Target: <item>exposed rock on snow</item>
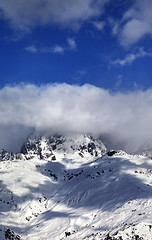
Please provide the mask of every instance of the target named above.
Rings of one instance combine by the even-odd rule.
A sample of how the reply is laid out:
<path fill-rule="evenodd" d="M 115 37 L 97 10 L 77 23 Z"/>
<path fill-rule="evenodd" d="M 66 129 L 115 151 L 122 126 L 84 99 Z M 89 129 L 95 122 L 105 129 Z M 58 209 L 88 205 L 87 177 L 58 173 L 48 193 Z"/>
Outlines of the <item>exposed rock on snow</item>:
<path fill-rule="evenodd" d="M 81 134 L 77 135 L 72 135 L 68 136 L 56 135 L 48 137 L 30 138 L 26 141 L 26 142 L 22 147 L 21 152 L 29 157 L 30 154 L 30 157 L 34 156 L 35 154 L 41 158 L 42 159 L 56 160 L 55 155 L 55 153 L 59 153 L 63 155 L 65 157 L 75 154 L 79 155 L 80 157 L 91 156 L 99 157 L 103 155 L 106 151 L 106 148 L 102 142 L 98 139 L 93 138 L 92 136 Z"/>
<path fill-rule="evenodd" d="M 83 239 L 122 240 L 132 239 L 139 240 L 143 239 L 148 240 L 152 240 L 152 162 L 149 158 L 138 155 L 130 155 L 122 151 L 117 151 L 113 150 L 106 153 L 106 149 L 101 141 L 87 135 L 67 136 L 56 135 L 49 137 L 30 138 L 24 145 L 20 154 L 14 154 L 8 153 L 3 150 L 0 154 L 0 172 L 1 176 L 0 185 L 0 239 L 27 240 L 54 240 L 75 239 L 79 240 Z"/>
<path fill-rule="evenodd" d="M 21 240 L 21 237 L 14 232 L 14 231 L 10 229 L 6 229 L 5 232 L 5 238 L 9 240 Z"/>

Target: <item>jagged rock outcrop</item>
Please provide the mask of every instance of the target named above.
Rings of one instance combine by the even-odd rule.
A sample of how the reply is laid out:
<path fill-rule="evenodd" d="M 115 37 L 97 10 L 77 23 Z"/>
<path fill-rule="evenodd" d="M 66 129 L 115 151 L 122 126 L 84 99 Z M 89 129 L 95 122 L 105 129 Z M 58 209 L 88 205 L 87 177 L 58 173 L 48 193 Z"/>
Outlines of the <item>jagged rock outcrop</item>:
<path fill-rule="evenodd" d="M 5 230 L 5 238 L 9 240 L 21 240 L 21 237 L 17 234 L 11 229 L 9 229 L 9 228 Z"/>

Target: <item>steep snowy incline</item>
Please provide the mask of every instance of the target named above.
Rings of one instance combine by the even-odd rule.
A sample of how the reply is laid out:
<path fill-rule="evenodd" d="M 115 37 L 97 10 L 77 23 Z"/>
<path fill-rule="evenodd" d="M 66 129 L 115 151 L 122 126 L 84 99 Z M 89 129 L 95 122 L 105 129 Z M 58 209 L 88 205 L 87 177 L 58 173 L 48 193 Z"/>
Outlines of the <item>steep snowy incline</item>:
<path fill-rule="evenodd" d="M 86 135 L 74 137 L 55 136 L 48 138 L 29 139 L 22 148 L 22 154 L 10 155 L 3 150 L 1 155 L 0 170 L 1 175 L 0 188 L 0 239 L 44 240 L 83 239 L 101 239 L 105 240 L 112 239 L 140 239 L 148 240 L 152 239 L 152 162 L 149 158 L 138 155 L 129 155 L 121 151 L 113 151 L 106 153 L 106 149 L 102 143 L 95 139 Z"/>

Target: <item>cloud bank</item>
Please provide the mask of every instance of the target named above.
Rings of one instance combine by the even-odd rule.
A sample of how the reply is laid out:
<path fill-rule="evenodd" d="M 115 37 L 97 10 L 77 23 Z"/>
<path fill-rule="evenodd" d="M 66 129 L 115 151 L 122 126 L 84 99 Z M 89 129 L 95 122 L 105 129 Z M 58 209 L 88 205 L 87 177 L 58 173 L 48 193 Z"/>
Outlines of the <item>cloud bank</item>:
<path fill-rule="evenodd" d="M 45 134 L 49 135 L 56 132 L 61 133 L 88 133 L 105 136 L 110 139 L 112 146 L 130 151 L 135 151 L 145 146 L 145 144 L 152 142 L 152 129 L 151 125 L 152 121 L 152 90 L 132 92 L 130 93 L 120 93 L 112 94 L 108 91 L 91 85 L 75 86 L 64 84 L 57 84 L 37 87 L 39 86 L 31 85 L 7 86 L 0 90 L 0 148 L 4 148 L 11 151 L 19 151 L 23 142 L 33 130 L 38 134 Z"/>
<path fill-rule="evenodd" d="M 75 1 L 67 0 L 27 0 L 0 0 L 0 16 L 9 21 L 10 26 L 14 29 L 17 30 L 29 31 L 34 27 L 38 25 L 55 24 L 61 27 L 68 27 L 76 29 L 79 29 L 82 23 L 87 20 L 93 17 L 98 17 L 102 13 L 104 5 L 110 0 L 79 0 Z"/>

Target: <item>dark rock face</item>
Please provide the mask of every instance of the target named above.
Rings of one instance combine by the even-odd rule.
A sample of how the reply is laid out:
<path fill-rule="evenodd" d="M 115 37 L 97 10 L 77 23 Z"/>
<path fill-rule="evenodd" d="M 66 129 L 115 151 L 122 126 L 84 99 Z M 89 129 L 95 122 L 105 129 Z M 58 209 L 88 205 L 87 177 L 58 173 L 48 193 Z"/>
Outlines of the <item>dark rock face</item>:
<path fill-rule="evenodd" d="M 88 142 L 88 152 L 92 155 L 94 155 L 94 152 L 96 156 L 96 147 L 94 142 L 90 142 L 89 144 Z"/>
<path fill-rule="evenodd" d="M 15 154 L 11 153 L 8 152 L 3 149 L 2 149 L 0 153 L 0 161 L 5 161 L 12 160 L 16 157 Z"/>
<path fill-rule="evenodd" d="M 35 153 L 40 154 L 41 150 L 40 152 L 39 142 L 38 139 L 33 139 L 33 141 L 32 141 L 29 139 L 27 139 L 27 140 L 23 145 L 21 149 L 21 153 L 26 154 L 28 154 L 29 151 L 31 151 Z"/>
<path fill-rule="evenodd" d="M 111 157 L 112 156 L 118 152 L 116 150 L 112 150 L 112 151 L 107 152 L 107 155 Z"/>
<path fill-rule="evenodd" d="M 55 155 L 52 156 L 52 161 L 55 161 L 56 159 Z"/>
<path fill-rule="evenodd" d="M 124 239 L 120 236 L 117 238 L 112 236 L 111 237 L 108 233 L 105 239 L 104 237 L 104 240 L 122 240 Z"/>
<path fill-rule="evenodd" d="M 9 240 L 21 240 L 21 237 L 12 230 L 10 229 L 6 229 L 5 232 L 5 238 Z"/>
<path fill-rule="evenodd" d="M 71 233 L 69 232 L 65 232 L 65 236 L 67 237 L 71 235 Z"/>
<path fill-rule="evenodd" d="M 26 144 L 24 143 L 21 148 L 21 153 L 26 154 L 28 153 L 26 146 Z"/>
<path fill-rule="evenodd" d="M 37 138 L 31 138 L 27 139 L 27 140 L 23 145 L 21 149 L 21 153 L 23 153 L 28 159 L 28 155 L 30 155 L 30 157 L 35 156 L 39 157 L 41 159 L 45 158 L 47 159 L 51 157 L 52 157 L 53 153 L 52 152 L 51 145 L 50 147 L 48 139 L 45 139 L 45 142 L 47 146 L 47 152 L 46 150 L 44 154 L 43 151 L 41 150 L 43 150 L 41 145 L 42 139 L 41 137 Z"/>

